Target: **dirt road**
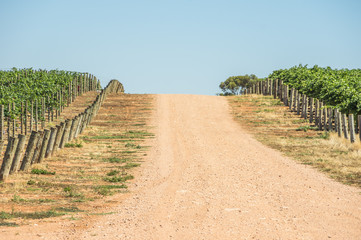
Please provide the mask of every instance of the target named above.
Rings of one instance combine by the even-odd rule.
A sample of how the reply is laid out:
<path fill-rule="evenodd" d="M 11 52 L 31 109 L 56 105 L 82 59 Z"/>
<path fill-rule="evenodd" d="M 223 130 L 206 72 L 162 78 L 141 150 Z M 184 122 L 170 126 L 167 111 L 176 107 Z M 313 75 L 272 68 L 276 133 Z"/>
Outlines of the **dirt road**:
<path fill-rule="evenodd" d="M 327 178 L 310 167 L 298 164 L 256 141 L 239 126 L 230 115 L 226 99 L 212 96 L 178 95 L 159 95 L 155 105 L 156 109 L 153 122 L 156 138 L 151 140 L 152 148 L 141 168 L 141 172 L 130 189 L 131 193 L 122 204 L 111 210 L 116 214 L 103 216 L 97 221 L 90 224 L 87 229 L 77 228 L 64 229 L 56 234 L 58 239 L 282 239 L 361 239 L 361 190 L 343 185 Z"/>
<path fill-rule="evenodd" d="M 81 239 L 249 239 L 361 239 L 361 199 L 360 190 L 342 185 L 327 178 L 309 167 L 297 164 L 275 151 L 264 146 L 243 131 L 231 117 L 226 100 L 220 97 L 185 95 L 159 95 L 157 101 L 154 122 L 157 137 L 153 143 L 153 147 L 147 161 L 143 165 L 143 173 L 136 181 L 138 186 L 133 189 L 134 194 L 116 209 L 117 214 L 106 216 L 87 230 L 79 234 Z"/>

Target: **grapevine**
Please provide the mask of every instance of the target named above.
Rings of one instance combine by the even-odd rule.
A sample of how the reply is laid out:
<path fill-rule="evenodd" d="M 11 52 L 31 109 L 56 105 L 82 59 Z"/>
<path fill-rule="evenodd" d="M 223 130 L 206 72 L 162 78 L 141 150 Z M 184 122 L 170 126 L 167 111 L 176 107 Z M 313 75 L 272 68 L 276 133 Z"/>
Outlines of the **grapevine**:
<path fill-rule="evenodd" d="M 307 96 L 319 99 L 324 102 L 327 106 L 331 106 L 337 108 L 342 112 L 348 114 L 361 114 L 361 69 L 343 69 L 337 70 L 329 67 L 323 68 L 316 65 L 310 69 L 306 66 L 300 65 L 287 69 L 283 69 L 274 71 L 269 76 L 270 79 L 277 79 L 281 80 L 286 84 L 296 89 L 300 92 L 307 95 Z"/>
<path fill-rule="evenodd" d="M 15 103 L 15 109 L 10 114 L 7 108 L 5 108 L 5 115 L 14 118 L 19 116 L 22 103 L 27 102 L 31 103 L 35 102 L 40 103 L 44 98 L 46 102 L 46 108 L 58 109 L 65 104 L 65 100 L 69 97 L 69 91 L 65 91 L 73 81 L 80 81 L 81 79 L 82 73 L 66 71 L 56 70 L 47 71 L 45 70 L 21 69 L 14 68 L 9 71 L 0 71 L 0 105 L 8 106 L 10 104 Z M 58 101 L 57 96 L 61 91 L 62 97 L 62 101 Z"/>

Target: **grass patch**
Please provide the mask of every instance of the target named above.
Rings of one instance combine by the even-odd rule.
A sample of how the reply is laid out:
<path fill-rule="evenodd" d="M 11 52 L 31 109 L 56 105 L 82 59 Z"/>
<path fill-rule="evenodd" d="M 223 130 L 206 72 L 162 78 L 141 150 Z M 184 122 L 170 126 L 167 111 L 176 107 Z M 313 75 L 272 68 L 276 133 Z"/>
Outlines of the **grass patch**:
<path fill-rule="evenodd" d="M 150 137 L 155 135 L 146 131 L 137 131 L 131 130 L 124 133 L 125 134 L 117 135 L 105 135 L 91 136 L 83 137 L 83 139 L 88 140 L 86 139 L 100 140 L 104 140 L 121 139 L 136 139 L 136 138 L 140 139 L 144 139 L 146 137 Z"/>
<path fill-rule="evenodd" d="M 66 143 L 64 146 L 64 147 L 69 148 L 82 148 L 83 147 L 82 143 Z"/>
<path fill-rule="evenodd" d="M 111 190 L 118 189 L 125 189 L 128 187 L 124 184 L 120 184 L 122 185 L 105 185 L 97 186 L 94 188 L 95 192 L 96 192 L 101 195 L 105 196 L 109 196 L 114 194 L 115 193 Z"/>
<path fill-rule="evenodd" d="M 121 183 L 128 181 L 126 180 L 130 180 L 134 179 L 134 176 L 130 175 L 125 175 L 127 176 L 118 176 L 108 177 L 104 178 L 105 181 L 114 183 L 121 182 L 123 182 Z"/>
<path fill-rule="evenodd" d="M 142 146 L 138 145 L 131 143 L 130 144 L 129 142 L 125 144 L 125 147 L 135 149 L 141 149 L 141 147 Z"/>
<path fill-rule="evenodd" d="M 330 133 L 325 131 L 324 133 L 323 131 L 323 133 L 319 135 L 319 138 L 327 140 L 330 139 Z"/>
<path fill-rule="evenodd" d="M 114 176 L 120 173 L 119 172 L 118 170 L 113 170 L 109 172 L 108 171 L 107 176 Z"/>
<path fill-rule="evenodd" d="M 124 163 L 131 160 L 131 158 L 124 158 L 110 157 L 112 158 L 103 159 L 104 162 L 115 163 Z"/>
<path fill-rule="evenodd" d="M 26 190 L 30 192 L 40 191 L 43 189 L 39 188 L 27 188 Z"/>
<path fill-rule="evenodd" d="M 32 175 L 33 174 L 42 175 L 53 175 L 57 174 L 55 172 L 51 172 L 47 170 L 34 168 L 34 169 L 31 170 Z"/>
<path fill-rule="evenodd" d="M 145 123 L 138 123 L 136 124 L 131 125 L 133 126 L 145 126 L 147 124 Z"/>
<path fill-rule="evenodd" d="M 73 198 L 79 198 L 83 200 L 84 200 L 84 195 L 80 193 L 79 193 L 75 190 L 73 186 L 67 186 L 63 188 L 63 190 L 66 194 L 66 197 Z"/>
<path fill-rule="evenodd" d="M 12 202 L 17 203 L 44 203 L 55 202 L 55 200 L 49 199 L 24 199 L 19 196 L 15 194 L 14 194 L 13 198 L 11 200 Z"/>
<path fill-rule="evenodd" d="M 81 210 L 77 207 L 75 206 L 71 206 L 73 207 L 56 207 L 54 210 L 59 212 L 66 213 L 84 212 L 84 210 Z"/>
<path fill-rule="evenodd" d="M 302 126 L 300 127 L 299 127 L 295 130 L 298 131 L 302 131 L 307 132 L 309 130 L 318 130 L 318 128 L 317 127 L 307 126 Z"/>
<path fill-rule="evenodd" d="M 128 163 L 124 166 L 122 166 L 122 168 L 127 169 L 129 169 L 140 166 L 140 164 L 138 163 L 134 163 L 130 162 Z"/>
<path fill-rule="evenodd" d="M 137 152 L 135 151 L 130 150 L 126 150 L 121 152 L 123 154 L 132 154 Z"/>
<path fill-rule="evenodd" d="M 290 121 L 292 122 L 290 123 L 295 124 L 308 123 L 308 120 L 304 119 L 295 119 Z"/>
<path fill-rule="evenodd" d="M 35 185 L 37 183 L 35 181 L 31 179 L 31 181 L 30 179 L 27 183 L 27 185 Z"/>
<path fill-rule="evenodd" d="M 267 112 L 273 112 L 276 110 L 272 109 L 261 109 L 257 110 L 252 111 L 256 113 Z"/>
<path fill-rule="evenodd" d="M 26 200 L 15 194 L 14 194 L 12 199 L 10 200 L 13 202 L 19 203 L 20 202 L 26 202 Z"/>
<path fill-rule="evenodd" d="M 110 135 L 105 135 L 103 136 L 96 136 L 84 137 L 84 139 L 102 140 L 113 139 L 123 139 L 127 137 L 123 135 L 114 135 L 108 136 Z"/>
<path fill-rule="evenodd" d="M 20 226 L 16 223 L 10 222 L 5 222 L 1 221 L 0 224 L 0 226 L 11 227 L 17 227 Z"/>
<path fill-rule="evenodd" d="M 121 123 L 124 121 L 114 120 L 109 120 L 111 121 L 106 121 L 106 123 Z"/>
<path fill-rule="evenodd" d="M 36 200 L 37 202 L 42 203 L 46 203 L 55 202 L 55 200 L 51 199 L 40 199 Z"/>
<path fill-rule="evenodd" d="M 61 216 L 66 214 L 62 212 L 58 212 L 54 210 L 50 210 L 48 211 L 43 211 L 26 213 L 22 212 L 10 212 L 10 213 L 3 211 L 0 212 L 0 219 L 11 219 L 15 218 L 32 219 L 42 219 L 47 218 Z"/>
<path fill-rule="evenodd" d="M 103 213 L 92 213 L 88 215 L 91 215 L 101 216 L 115 214 L 115 212 L 107 212 Z"/>

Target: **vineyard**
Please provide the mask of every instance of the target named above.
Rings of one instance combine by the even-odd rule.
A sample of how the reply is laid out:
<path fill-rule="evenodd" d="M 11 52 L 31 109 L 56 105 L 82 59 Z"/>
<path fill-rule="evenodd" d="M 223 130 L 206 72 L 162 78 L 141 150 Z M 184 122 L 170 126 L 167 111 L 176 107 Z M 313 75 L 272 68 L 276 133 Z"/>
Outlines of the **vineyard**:
<path fill-rule="evenodd" d="M 6 180 L 7 176 L 20 170 L 25 171 L 29 169 L 30 165 L 41 162 L 45 158 L 50 156 L 59 149 L 63 148 L 65 144 L 78 136 L 85 128 L 96 114 L 108 93 L 115 92 L 124 92 L 123 87 L 117 80 L 110 81 L 107 87 L 99 92 L 100 86 L 99 82 L 93 75 L 86 73 L 81 73 L 53 70 L 51 71 L 26 69 L 18 70 L 14 68 L 10 71 L 0 73 L 1 94 L 0 99 L 0 155 L 3 159 L 2 165 L 0 171 L 0 180 Z M 65 106 L 69 106 L 79 96 L 88 92 L 98 92 L 96 97 L 84 111 L 70 119 L 61 119 L 59 118 Z M 6 150 L 3 155 L 3 147 L 6 146 Z"/>
<path fill-rule="evenodd" d="M 47 71 L 43 70 L 23 69 L 19 70 L 14 68 L 10 71 L 0 71 L 0 85 L 1 125 L 2 129 L 0 139 L 3 140 L 5 135 L 14 137 L 17 133 L 26 134 L 30 131 L 39 129 L 38 123 L 41 123 L 41 128 L 44 128 L 46 122 L 50 122 L 59 116 L 64 108 L 74 101 L 76 97 L 86 92 L 98 90 L 100 85 L 96 78 L 90 74 L 55 70 Z M 6 131 L 3 125 L 3 119 L 7 119 L 7 126 Z"/>
<path fill-rule="evenodd" d="M 339 70 L 333 70 L 330 68 L 321 68 L 317 66 L 310 68 L 302 65 L 288 69 L 274 71 L 267 80 L 257 82 L 249 87 L 244 89 L 244 94 L 254 94 L 272 95 L 276 98 L 280 98 L 280 100 L 294 112 L 315 125 L 319 130 L 332 131 L 337 132 L 339 136 L 348 139 L 353 143 L 356 141 L 356 134 L 360 133 L 361 125 L 361 70 L 357 69 L 349 70 L 345 69 Z M 358 138 L 361 140 L 361 133 Z"/>
<path fill-rule="evenodd" d="M 277 79 L 292 88 L 296 89 L 301 93 L 313 98 L 317 98 L 325 104 L 330 107 L 339 109 L 342 113 L 349 114 L 361 114 L 361 69 L 357 69 L 347 70 L 349 69 L 334 70 L 329 67 L 323 68 L 316 66 L 309 68 L 306 66 L 299 65 L 289 69 L 277 70 L 269 75 L 269 79 L 275 80 Z"/>

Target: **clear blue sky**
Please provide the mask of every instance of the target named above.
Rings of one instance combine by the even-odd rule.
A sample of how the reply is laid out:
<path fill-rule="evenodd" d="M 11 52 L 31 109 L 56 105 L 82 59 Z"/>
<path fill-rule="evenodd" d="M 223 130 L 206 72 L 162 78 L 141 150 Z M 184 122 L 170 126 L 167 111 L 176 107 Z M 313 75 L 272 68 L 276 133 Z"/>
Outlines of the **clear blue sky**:
<path fill-rule="evenodd" d="M 338 1 L 328 0 L 271 0 L 177 0 L 101 0 L 0 0 L 0 69 L 32 67 L 36 69 L 56 69 L 89 72 L 100 78 L 103 86 L 112 78 L 120 80 L 128 93 L 183 93 L 212 95 L 221 91 L 218 87 L 220 82 L 232 75 L 255 74 L 259 77 L 265 77 L 274 70 L 301 64 L 328 66 L 335 68 L 361 68 L 361 1 L 342 0 Z"/>

